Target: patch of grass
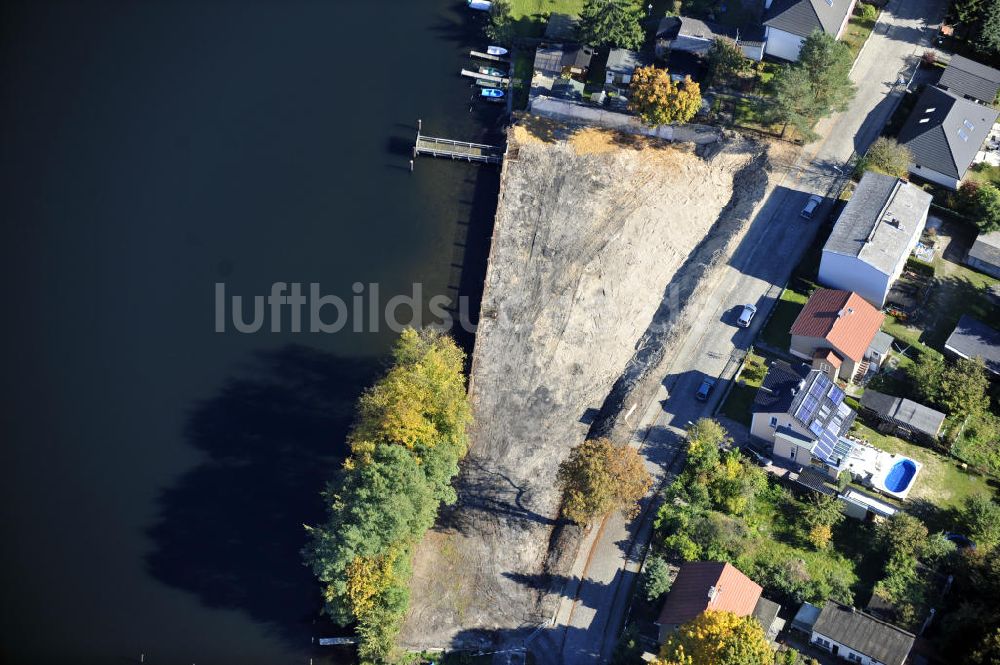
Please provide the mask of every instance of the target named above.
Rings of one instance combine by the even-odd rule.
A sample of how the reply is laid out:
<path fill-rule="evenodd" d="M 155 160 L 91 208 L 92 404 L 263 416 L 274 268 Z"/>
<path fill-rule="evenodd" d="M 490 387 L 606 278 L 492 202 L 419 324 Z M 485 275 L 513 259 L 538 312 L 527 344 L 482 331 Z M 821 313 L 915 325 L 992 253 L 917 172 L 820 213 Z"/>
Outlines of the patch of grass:
<path fill-rule="evenodd" d="M 973 165 L 967 173 L 969 178 L 984 184 L 988 183 L 996 186 L 1000 186 L 1000 167 L 993 166 L 984 162 Z"/>
<path fill-rule="evenodd" d="M 920 340 L 927 345 L 938 349 L 942 348 L 948 337 L 963 314 L 968 314 L 983 321 L 993 321 L 1000 320 L 1000 306 L 995 304 L 990 294 L 991 289 L 996 286 L 999 280 L 951 262 L 942 261 L 943 273 L 936 278 L 932 286 L 924 313 L 919 322 L 923 332 Z"/>
<path fill-rule="evenodd" d="M 511 15 L 516 23 L 515 32 L 517 36 L 530 38 L 541 37 L 544 33 L 546 23 L 550 14 L 555 13 L 561 13 L 573 16 L 578 16 L 584 5 L 584 0 L 511 0 Z"/>
<path fill-rule="evenodd" d="M 752 417 L 751 408 L 759 387 L 767 370 L 765 359 L 761 356 L 749 351 L 743 369 L 737 378 L 737 382 L 730 391 L 722 407 L 722 412 L 728 417 L 750 427 Z"/>
<path fill-rule="evenodd" d="M 875 20 L 870 20 L 862 18 L 856 15 L 852 15 L 850 19 L 847 27 L 841 39 L 848 47 L 852 54 L 852 60 L 856 60 L 864 44 L 870 35 L 875 25 Z"/>
<path fill-rule="evenodd" d="M 760 337 L 766 344 L 779 349 L 788 349 L 791 339 L 789 330 L 808 299 L 807 295 L 785 288 L 776 304 L 770 319 L 760 333 Z"/>
<path fill-rule="evenodd" d="M 962 505 L 966 498 L 975 494 L 991 495 L 993 491 L 983 477 L 962 470 L 954 459 L 924 447 L 893 436 L 884 435 L 857 420 L 851 429 L 854 435 L 867 440 L 873 445 L 887 452 L 906 456 L 919 462 L 923 465 L 908 496 L 908 501 L 925 501 L 940 509 L 954 509 Z"/>

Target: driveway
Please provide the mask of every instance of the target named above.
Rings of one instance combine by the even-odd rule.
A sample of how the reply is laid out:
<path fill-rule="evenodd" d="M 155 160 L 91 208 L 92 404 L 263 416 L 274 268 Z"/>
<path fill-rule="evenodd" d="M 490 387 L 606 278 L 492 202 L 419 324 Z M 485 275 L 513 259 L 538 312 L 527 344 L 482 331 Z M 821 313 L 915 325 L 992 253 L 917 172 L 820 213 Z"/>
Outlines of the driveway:
<path fill-rule="evenodd" d="M 920 54 L 930 43 L 944 10 L 944 0 L 891 0 L 851 72 L 859 91 L 847 111 L 818 124 L 819 140 L 805 147 L 801 156 L 759 211 L 750 229 L 715 288 L 673 362 L 655 399 L 643 410 L 637 410 L 636 434 L 631 444 L 639 448 L 659 481 L 666 483 L 683 463 L 683 428 L 690 421 L 713 414 L 736 371 L 738 360 L 767 318 L 790 273 L 810 243 L 830 205 L 826 202 L 816 220 L 806 222 L 797 215 L 810 194 L 835 195 L 845 183 L 844 166 L 856 151 L 861 153 L 873 141 L 898 103 L 905 87 L 897 82 L 912 73 Z M 607 663 L 624 622 L 630 596 L 649 537 L 656 496 L 646 498 L 640 518 L 629 522 L 617 512 L 591 533 L 582 547 L 552 628 L 538 634 L 529 646 L 541 663 Z M 735 327 L 729 315 L 734 306 L 753 302 L 759 310 L 749 331 Z M 715 391 L 706 404 L 693 399 L 695 391 L 705 375 L 719 378 Z"/>

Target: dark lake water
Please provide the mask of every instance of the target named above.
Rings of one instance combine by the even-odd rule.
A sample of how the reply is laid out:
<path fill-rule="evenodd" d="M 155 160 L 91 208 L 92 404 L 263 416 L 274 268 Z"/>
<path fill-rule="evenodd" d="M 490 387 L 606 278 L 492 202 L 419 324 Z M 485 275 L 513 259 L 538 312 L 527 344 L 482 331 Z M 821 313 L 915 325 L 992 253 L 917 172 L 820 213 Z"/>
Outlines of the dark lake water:
<path fill-rule="evenodd" d="M 418 117 L 428 134 L 487 140 L 496 129 L 496 110 L 471 106 L 471 89 L 457 74 L 470 47 L 483 45 L 475 20 L 460 0 L 390 1 L 28 1 L 3 3 L 0 13 L 0 202 L 3 222 L 4 344 L 0 586 L 0 661 L 14 663 L 129 663 L 167 664 L 344 662 L 344 655 L 311 649 L 309 640 L 332 632 L 317 619 L 318 590 L 299 557 L 306 524 L 323 517 L 319 491 L 339 464 L 355 398 L 377 373 L 395 336 L 391 331 L 320 333 L 215 333 L 214 286 L 221 281 L 231 295 L 267 296 L 274 281 L 315 283 L 350 302 L 353 283 L 378 283 L 381 302 L 421 282 L 424 297 L 469 295 L 476 312 L 497 190 L 497 169 L 422 158 L 411 175 L 407 164 Z"/>

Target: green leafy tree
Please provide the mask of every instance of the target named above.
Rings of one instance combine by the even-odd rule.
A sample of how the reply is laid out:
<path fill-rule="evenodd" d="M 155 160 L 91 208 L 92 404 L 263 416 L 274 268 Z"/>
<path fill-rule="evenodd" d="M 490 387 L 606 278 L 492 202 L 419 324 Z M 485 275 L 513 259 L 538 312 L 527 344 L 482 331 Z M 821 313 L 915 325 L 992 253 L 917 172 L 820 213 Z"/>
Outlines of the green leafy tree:
<path fill-rule="evenodd" d="M 979 39 L 975 45 L 978 50 L 985 54 L 993 54 L 1000 53 L 1000 0 L 989 0 L 984 10 L 983 19 L 979 35 Z"/>
<path fill-rule="evenodd" d="M 512 16 L 512 12 L 510 0 L 494 0 L 490 6 L 489 19 L 485 30 L 487 35 L 492 42 L 504 45 L 509 45 L 513 42 L 515 24 Z"/>
<path fill-rule="evenodd" d="M 911 558 L 915 558 L 922 553 L 929 535 L 926 526 L 917 518 L 907 513 L 897 512 L 891 517 L 880 522 L 876 531 L 876 536 L 880 549 L 890 557 L 902 556 Z"/>
<path fill-rule="evenodd" d="M 939 405 L 940 388 L 941 381 L 945 368 L 943 360 L 938 356 L 924 352 L 919 355 L 917 360 L 907 371 L 907 375 L 919 399 Z"/>
<path fill-rule="evenodd" d="M 846 109 L 857 89 L 848 77 L 853 61 L 849 48 L 826 33 L 817 29 L 806 38 L 802 44 L 798 63 L 782 68 L 775 80 L 774 113 L 777 120 L 795 126 L 808 140 L 815 137 L 812 127 L 819 119 Z"/>
<path fill-rule="evenodd" d="M 1000 189 L 990 183 L 984 183 L 979 185 L 970 211 L 974 222 L 983 233 L 987 233 L 1000 230 Z"/>
<path fill-rule="evenodd" d="M 1000 506 L 989 497 L 982 494 L 974 494 L 967 499 L 960 512 L 959 519 L 963 525 L 967 535 L 976 543 L 977 547 L 985 551 L 992 551 L 1000 542 Z"/>
<path fill-rule="evenodd" d="M 563 496 L 562 512 L 565 517 L 578 524 L 586 524 L 617 509 L 621 509 L 633 515 L 638 508 L 638 503 L 652 485 L 652 479 L 645 467 L 642 458 L 635 449 L 629 446 L 618 446 L 605 438 L 585 441 L 571 450 L 569 457 L 560 464 L 557 474 L 557 481 Z"/>
<path fill-rule="evenodd" d="M 644 567 L 642 583 L 645 596 L 648 602 L 654 603 L 660 599 L 665 593 L 669 591 L 672 582 L 670 574 L 670 569 L 667 563 L 662 557 L 654 555 L 647 560 Z"/>
<path fill-rule="evenodd" d="M 960 23 L 970 24 L 977 23 L 982 20 L 985 10 L 991 2 L 991 0 L 955 0 L 952 4 L 952 11 Z"/>
<path fill-rule="evenodd" d="M 977 415 L 985 411 L 988 406 L 987 392 L 989 388 L 989 382 L 983 361 L 979 358 L 961 359 L 945 367 L 941 374 L 936 402 L 950 414 Z"/>
<path fill-rule="evenodd" d="M 645 34 L 641 24 L 644 14 L 640 4 L 633 0 L 586 0 L 580 14 L 579 31 L 581 41 L 596 46 L 608 46 L 639 50 L 645 39 Z"/>
<path fill-rule="evenodd" d="M 867 171 L 872 171 L 900 178 L 906 178 L 908 174 L 908 166 L 913 160 L 910 150 L 904 145 L 899 144 L 895 139 L 880 137 L 874 141 L 858 164 L 858 171 L 860 175 Z"/>
<path fill-rule="evenodd" d="M 750 61 L 733 41 L 721 37 L 713 40 L 708 52 L 708 67 L 710 79 L 715 86 L 731 84 L 735 78 L 747 73 L 751 67 Z"/>
<path fill-rule="evenodd" d="M 650 66 L 637 68 L 634 72 L 630 86 L 629 108 L 650 126 L 687 122 L 697 113 L 701 105 L 700 85 L 686 77 L 680 82 L 673 81 L 666 70 Z"/>
<path fill-rule="evenodd" d="M 896 610 L 898 622 L 905 626 L 912 626 L 918 619 L 926 600 L 928 589 L 927 579 L 917 571 L 917 560 L 910 556 L 900 554 L 891 557 L 885 568 L 885 576 L 874 587 L 874 594 L 890 603 Z"/>
<path fill-rule="evenodd" d="M 854 12 L 863 19 L 867 21 L 875 21 L 878 16 L 878 9 L 873 4 L 865 3 L 858 3 Z"/>
<path fill-rule="evenodd" d="M 665 642 L 655 663 L 659 665 L 774 665 L 775 656 L 759 622 L 752 617 L 740 617 L 733 613 L 708 610 L 677 629 Z"/>
<path fill-rule="evenodd" d="M 835 497 L 819 494 L 813 494 L 804 504 L 802 511 L 802 518 L 804 523 L 808 527 L 806 537 L 815 548 L 821 549 L 827 546 L 832 536 L 832 527 L 841 522 L 844 518 L 840 503 Z"/>

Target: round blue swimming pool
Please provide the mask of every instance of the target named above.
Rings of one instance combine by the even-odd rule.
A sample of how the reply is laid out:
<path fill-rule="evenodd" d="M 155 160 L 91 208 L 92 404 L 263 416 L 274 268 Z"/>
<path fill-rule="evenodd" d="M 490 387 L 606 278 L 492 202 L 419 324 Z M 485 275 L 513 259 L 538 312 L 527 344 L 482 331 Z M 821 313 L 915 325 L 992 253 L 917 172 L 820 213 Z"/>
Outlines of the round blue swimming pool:
<path fill-rule="evenodd" d="M 897 493 L 904 491 L 910 484 L 917 471 L 917 465 L 911 460 L 905 458 L 896 462 L 889 471 L 885 478 L 884 485 L 887 490 Z"/>

